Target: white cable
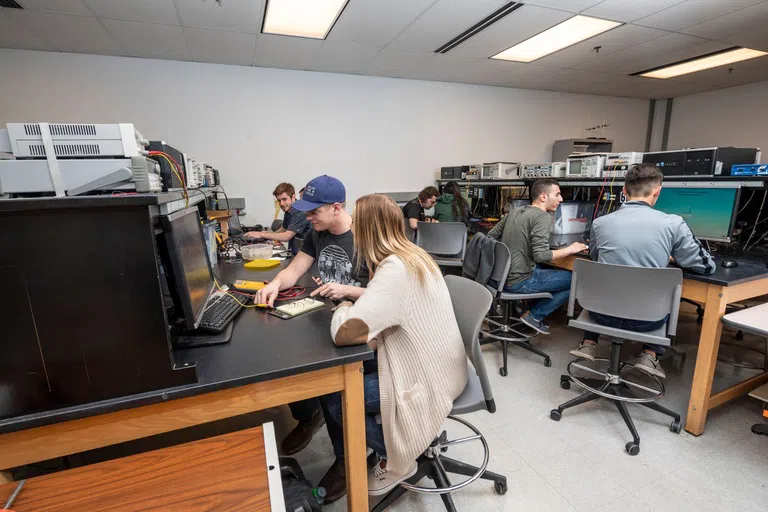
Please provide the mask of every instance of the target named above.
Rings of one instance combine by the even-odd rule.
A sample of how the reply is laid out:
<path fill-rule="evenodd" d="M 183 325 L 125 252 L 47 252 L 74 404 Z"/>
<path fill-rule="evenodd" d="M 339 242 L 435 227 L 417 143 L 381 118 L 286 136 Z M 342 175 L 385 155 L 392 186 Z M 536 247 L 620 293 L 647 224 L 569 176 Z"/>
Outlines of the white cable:
<path fill-rule="evenodd" d="M 748 246 L 755 233 L 756 229 L 758 223 L 766 200 L 766 196 L 768 196 L 768 190 L 766 190 L 763 197 L 759 211 L 756 218 L 756 223 L 753 227 L 752 231 L 745 245 L 745 250 L 748 250 Z"/>

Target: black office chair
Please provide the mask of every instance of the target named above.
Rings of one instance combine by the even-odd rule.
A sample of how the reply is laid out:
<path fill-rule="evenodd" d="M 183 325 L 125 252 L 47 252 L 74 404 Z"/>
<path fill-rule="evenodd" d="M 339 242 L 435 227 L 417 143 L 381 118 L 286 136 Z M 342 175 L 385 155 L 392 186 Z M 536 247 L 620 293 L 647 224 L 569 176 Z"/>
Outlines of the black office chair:
<path fill-rule="evenodd" d="M 281 227 L 282 227 L 283 223 L 282 219 L 274 219 L 270 227 L 270 230 L 274 232 L 278 231 Z"/>
<path fill-rule="evenodd" d="M 587 391 L 550 412 L 551 420 L 560 421 L 564 410 L 602 397 L 614 402 L 633 437 L 633 441 L 626 444 L 625 449 L 631 455 L 638 455 L 640 438 L 625 403 L 637 403 L 673 418 L 670 429 L 674 434 L 681 431 L 680 415 L 656 403 L 665 393 L 664 385 L 659 378 L 642 373 L 620 360 L 623 340 L 667 346 L 671 345 L 669 337 L 676 333 L 682 287 L 682 270 L 674 268 L 642 268 L 608 264 L 579 259 L 574 264 L 567 316 L 573 318 L 576 300 L 584 309 L 578 318 L 569 322 L 569 326 L 612 337 L 612 349 L 610 359 L 596 358 L 593 368 L 585 359 L 577 359 L 567 365 L 567 375 L 561 375 L 560 384 L 563 389 L 569 389 L 571 381 Z M 654 321 L 669 316 L 667 323 L 655 331 L 637 332 L 604 326 L 591 318 L 590 311 L 620 318 L 630 318 L 643 321 Z M 648 385 L 626 378 L 633 370 L 637 376 L 653 381 Z M 593 377 L 575 376 L 574 368 Z M 598 369 L 607 366 L 605 370 Z"/>
<path fill-rule="evenodd" d="M 418 467 L 416 474 L 389 493 L 373 508 L 374 512 L 383 511 L 408 490 L 429 494 L 439 494 L 449 512 L 456 510 L 450 494 L 469 485 L 478 479 L 492 480 L 497 494 L 505 494 L 508 490 L 506 477 L 486 470 L 490 456 L 488 444 L 479 430 L 468 422 L 456 416 L 485 409 L 493 413 L 496 409 L 479 342 L 479 330 L 492 300 L 491 294 L 481 285 L 468 279 L 449 275 L 444 278 L 451 296 L 454 311 L 464 343 L 468 359 L 468 379 L 464 391 L 455 401 L 450 420 L 460 423 L 473 432 L 470 436 L 448 441 L 446 431 L 438 435 L 427 450 L 417 459 Z M 481 441 L 484 451 L 483 463 L 479 468 L 443 455 L 453 446 L 472 441 Z M 447 473 L 468 476 L 467 480 L 453 485 Z M 435 482 L 435 487 L 422 487 L 415 485 L 426 476 Z"/>
<path fill-rule="evenodd" d="M 495 256 L 494 265 L 487 288 L 494 294 L 495 303 L 493 308 L 486 318 L 489 329 L 481 331 L 481 344 L 483 345 L 499 341 L 502 347 L 503 364 L 499 371 L 500 375 L 507 376 L 508 372 L 508 347 L 510 343 L 543 357 L 545 366 L 551 366 L 550 356 L 532 344 L 532 340 L 537 337 L 539 333 L 522 322 L 519 317 L 519 313 L 523 308 L 519 306 L 521 301 L 532 300 L 544 298 L 552 298 L 551 294 L 545 292 L 530 294 L 504 292 L 504 288 L 511 262 L 511 257 L 508 249 L 502 242 L 497 242 L 495 246 Z"/>
<path fill-rule="evenodd" d="M 462 267 L 467 244 L 467 228 L 463 223 L 457 222 L 434 223 L 428 222 L 418 222 L 418 228 L 416 234 L 415 244 L 430 254 L 438 265 L 442 267 Z"/>

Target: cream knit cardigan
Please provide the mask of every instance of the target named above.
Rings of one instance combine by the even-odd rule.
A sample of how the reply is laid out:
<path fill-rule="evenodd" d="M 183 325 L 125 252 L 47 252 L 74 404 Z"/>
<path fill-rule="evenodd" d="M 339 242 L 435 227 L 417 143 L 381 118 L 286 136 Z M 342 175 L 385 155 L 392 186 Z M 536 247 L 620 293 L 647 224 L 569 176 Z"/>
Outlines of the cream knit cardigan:
<path fill-rule="evenodd" d="M 361 344 L 377 338 L 379 380 L 382 424 L 387 455 L 387 469 L 396 474 L 404 474 L 439 432 L 441 426 L 452 409 L 453 402 L 462 392 L 467 381 L 467 363 L 466 354 L 445 281 L 441 275 L 429 276 L 423 286 L 408 271 L 400 258 L 393 255 L 382 261 L 361 298 L 352 306 L 343 306 L 334 313 L 331 329 L 334 343 L 339 345 Z"/>

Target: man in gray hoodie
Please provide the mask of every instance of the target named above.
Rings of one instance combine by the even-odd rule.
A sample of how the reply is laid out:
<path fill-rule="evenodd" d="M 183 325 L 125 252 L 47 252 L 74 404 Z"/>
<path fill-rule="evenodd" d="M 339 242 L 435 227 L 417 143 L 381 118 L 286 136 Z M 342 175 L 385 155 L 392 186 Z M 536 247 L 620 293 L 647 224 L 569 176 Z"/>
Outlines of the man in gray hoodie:
<path fill-rule="evenodd" d="M 636 164 L 626 175 L 624 189 L 627 200 L 618 210 L 593 222 L 589 244 L 590 259 L 604 263 L 651 268 L 666 268 L 672 260 L 682 268 L 702 274 L 709 274 L 715 271 L 716 266 L 709 253 L 695 237 L 689 227 L 680 216 L 667 214 L 653 208 L 661 191 L 663 175 L 654 164 Z M 666 317 L 653 322 L 623 319 L 591 312 L 590 316 L 597 322 L 607 326 L 640 332 L 648 332 L 659 328 L 667 321 Z M 665 375 L 656 356 L 663 355 L 664 347 L 646 344 L 634 368 L 664 379 Z M 570 352 L 573 356 L 593 361 L 597 353 L 598 333 L 585 332 L 582 344 Z"/>

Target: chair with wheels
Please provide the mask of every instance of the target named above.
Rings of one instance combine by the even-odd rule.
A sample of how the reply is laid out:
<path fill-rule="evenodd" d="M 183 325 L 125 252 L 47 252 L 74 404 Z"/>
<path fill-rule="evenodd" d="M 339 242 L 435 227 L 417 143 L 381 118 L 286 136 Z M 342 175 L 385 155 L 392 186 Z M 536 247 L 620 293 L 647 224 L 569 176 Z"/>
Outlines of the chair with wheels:
<path fill-rule="evenodd" d="M 432 256 L 438 266 L 453 267 L 462 267 L 467 243 L 467 228 L 463 223 L 457 222 L 434 223 L 428 222 L 419 222 L 416 234 L 415 244 L 423 249 Z"/>
<path fill-rule="evenodd" d="M 274 232 L 278 231 L 283 225 L 283 220 L 281 219 L 274 219 L 270 227 L 270 231 Z"/>
<path fill-rule="evenodd" d="M 579 259 L 574 264 L 567 316 L 573 318 L 576 301 L 584 308 L 577 319 L 570 320 L 569 326 L 582 330 L 598 333 L 612 338 L 612 351 L 609 359 L 596 359 L 592 366 L 585 359 L 577 359 L 567 365 L 567 375 L 561 375 L 560 384 L 563 389 L 569 389 L 571 381 L 587 391 L 550 412 L 551 420 L 560 421 L 564 410 L 603 397 L 614 403 L 634 438 L 624 446 L 629 455 L 639 454 L 640 438 L 627 408 L 626 403 L 636 403 L 674 418 L 669 429 L 678 434 L 681 428 L 680 415 L 655 402 L 666 394 L 664 386 L 659 378 L 642 373 L 620 360 L 623 340 L 667 346 L 671 343 L 669 337 L 676 333 L 682 284 L 682 270 L 674 268 L 641 268 L 601 263 Z M 637 332 L 604 326 L 591 318 L 590 311 L 620 318 L 629 318 L 642 321 L 657 321 L 668 316 L 667 323 L 655 331 Z"/>
<path fill-rule="evenodd" d="M 494 305 L 486 320 L 488 324 L 488 330 L 481 330 L 481 345 L 500 341 L 502 348 L 503 364 L 499 371 L 500 375 L 508 376 L 508 347 L 510 343 L 543 357 L 545 366 L 551 366 L 550 356 L 532 344 L 532 340 L 538 336 L 538 332 L 524 324 L 518 317 L 524 310 L 519 305 L 521 301 L 553 297 L 547 292 L 530 294 L 504 292 L 504 288 L 511 262 L 511 257 L 508 249 L 502 242 L 497 242 L 494 249 L 495 255 L 494 264 L 487 287 L 494 295 Z"/>
<path fill-rule="evenodd" d="M 493 298 L 482 285 L 465 278 L 449 275 L 444 278 L 452 299 L 453 307 L 468 357 L 468 379 L 464 391 L 455 401 L 449 420 L 459 423 L 473 432 L 470 436 L 449 440 L 445 431 L 439 434 L 417 461 L 418 467 L 416 474 L 386 495 L 372 510 L 377 512 L 384 510 L 407 491 L 440 495 L 447 511 L 451 512 L 457 510 L 450 495 L 480 479 L 493 481 L 495 490 L 499 494 L 507 493 L 507 478 L 487 470 L 490 454 L 488 444 L 479 430 L 458 415 L 483 410 L 494 413 L 496 408 L 478 340 L 480 327 Z M 484 452 L 482 466 L 475 467 L 445 455 L 452 446 L 477 440 L 482 444 Z M 435 482 L 435 487 L 423 487 L 416 484 L 426 476 Z M 453 484 L 448 473 L 469 477 L 460 483 Z"/>

